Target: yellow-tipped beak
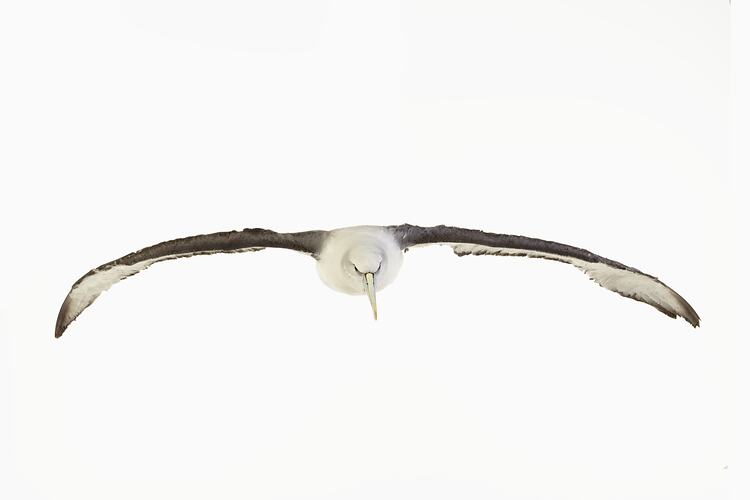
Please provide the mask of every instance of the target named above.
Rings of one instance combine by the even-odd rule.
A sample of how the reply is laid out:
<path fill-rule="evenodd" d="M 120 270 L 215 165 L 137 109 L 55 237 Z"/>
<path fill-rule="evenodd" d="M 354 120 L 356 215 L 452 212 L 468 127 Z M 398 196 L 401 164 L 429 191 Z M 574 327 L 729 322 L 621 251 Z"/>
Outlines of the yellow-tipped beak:
<path fill-rule="evenodd" d="M 367 294 L 373 311 L 374 319 L 377 320 L 377 310 L 376 295 L 374 283 L 374 277 L 373 273 L 367 273 L 364 275 L 365 285 L 365 290 Z"/>

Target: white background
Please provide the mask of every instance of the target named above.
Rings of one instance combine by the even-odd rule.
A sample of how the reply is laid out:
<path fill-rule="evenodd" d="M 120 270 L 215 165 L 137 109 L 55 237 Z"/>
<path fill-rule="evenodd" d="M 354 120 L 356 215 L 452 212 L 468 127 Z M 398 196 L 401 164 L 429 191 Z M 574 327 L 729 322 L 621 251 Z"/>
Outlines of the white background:
<path fill-rule="evenodd" d="M 735 455 L 736 327 L 740 298 L 734 295 L 740 171 L 730 169 L 729 4 L 718 1 L 363 2 L 359 1 L 3 2 L 0 6 L 0 213 L 3 263 L 0 292 L 0 497 L 10 499 L 312 498 L 727 499 L 743 456 Z M 404 222 L 424 225 L 449 224 L 546 238 L 577 245 L 657 275 L 687 298 L 704 320 L 699 330 L 596 286 L 576 270 L 555 262 L 507 258 L 454 257 L 445 247 L 409 251 L 398 280 L 379 295 L 380 321 L 373 323 L 366 298 L 339 295 L 321 285 L 310 257 L 280 250 L 164 262 L 106 292 L 59 340 L 52 339 L 56 313 L 71 284 L 89 269 L 136 249 L 170 238 L 251 226 L 289 231 Z"/>

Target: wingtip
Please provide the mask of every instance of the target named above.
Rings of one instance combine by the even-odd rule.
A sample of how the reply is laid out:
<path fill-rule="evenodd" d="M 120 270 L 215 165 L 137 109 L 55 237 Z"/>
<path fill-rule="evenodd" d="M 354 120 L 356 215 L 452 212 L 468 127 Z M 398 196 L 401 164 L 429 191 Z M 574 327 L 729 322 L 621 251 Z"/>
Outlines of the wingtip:
<path fill-rule="evenodd" d="M 695 310 L 684 298 L 680 297 L 683 302 L 686 309 L 686 314 L 681 315 L 694 329 L 700 327 L 701 318 Z"/>
<path fill-rule="evenodd" d="M 55 326 L 54 337 L 56 338 L 60 338 L 74 318 L 72 319 L 68 319 L 70 300 L 70 293 L 64 301 L 62 305 L 58 314 Z"/>
<path fill-rule="evenodd" d="M 68 325 L 60 322 L 58 321 L 56 324 L 54 333 L 54 337 L 56 338 L 60 338 L 63 334 L 67 328 Z"/>
<path fill-rule="evenodd" d="M 684 303 L 687 307 L 687 310 L 678 313 L 680 317 L 690 324 L 694 329 L 700 327 L 701 319 L 692 307 L 685 301 Z"/>
<path fill-rule="evenodd" d="M 55 327 L 54 336 L 56 338 L 60 338 L 63 334 L 67 327 L 67 324 L 63 324 L 65 323 L 60 319 L 62 318 L 58 318 L 58 322 L 57 320 Z"/>

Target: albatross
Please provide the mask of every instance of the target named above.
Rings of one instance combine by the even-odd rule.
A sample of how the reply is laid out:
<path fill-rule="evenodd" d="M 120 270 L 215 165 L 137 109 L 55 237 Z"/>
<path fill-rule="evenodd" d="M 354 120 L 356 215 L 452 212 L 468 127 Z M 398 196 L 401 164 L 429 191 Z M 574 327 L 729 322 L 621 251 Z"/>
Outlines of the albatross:
<path fill-rule="evenodd" d="M 349 294 L 368 296 L 375 320 L 378 314 L 376 292 L 387 286 L 396 278 L 402 263 L 404 253 L 413 247 L 428 245 L 448 245 L 457 256 L 474 255 L 514 256 L 547 259 L 573 265 L 601 286 L 625 297 L 646 303 L 672 318 L 681 317 L 694 327 L 699 327 L 700 318 L 691 305 L 679 294 L 655 277 L 578 247 L 530 237 L 494 233 L 449 226 L 424 227 L 407 224 L 393 226 L 358 226 L 325 231 L 320 230 L 291 233 L 279 233 L 271 230 L 256 228 L 187 237 L 163 242 L 126 255 L 91 270 L 75 282 L 63 303 L 56 321 L 55 337 L 60 337 L 72 322 L 105 291 L 115 283 L 146 269 L 155 263 L 173 259 L 220 253 L 254 252 L 268 248 L 282 248 L 305 253 L 317 260 L 317 270 L 322 281 L 334 290 Z"/>

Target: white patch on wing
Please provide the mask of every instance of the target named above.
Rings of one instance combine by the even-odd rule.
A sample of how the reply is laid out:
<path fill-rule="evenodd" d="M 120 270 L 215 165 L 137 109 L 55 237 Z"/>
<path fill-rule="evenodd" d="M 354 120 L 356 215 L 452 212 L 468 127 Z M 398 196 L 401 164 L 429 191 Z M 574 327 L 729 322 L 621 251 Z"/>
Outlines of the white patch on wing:
<path fill-rule="evenodd" d="M 593 280 L 603 287 L 627 297 L 647 303 L 664 313 L 673 317 L 679 315 L 694 326 L 698 326 L 700 318 L 688 303 L 677 293 L 656 278 L 631 269 L 621 269 L 602 263 L 594 263 L 563 255 L 549 253 L 530 250 L 503 248 L 472 244 L 454 243 L 441 243 L 451 246 L 457 255 L 482 255 L 523 256 L 548 259 L 571 264 L 582 270 Z"/>
<path fill-rule="evenodd" d="M 176 254 L 141 261 L 131 265 L 119 265 L 103 266 L 92 271 L 73 286 L 64 302 L 57 321 L 56 330 L 56 336 L 60 336 L 67 326 L 84 310 L 95 301 L 98 296 L 119 281 L 136 274 L 146 269 L 156 262 L 181 258 L 218 253 L 237 253 L 261 250 L 265 247 L 252 247 L 228 252 L 215 252 L 211 251 Z"/>
<path fill-rule="evenodd" d="M 160 259 L 150 259 L 130 266 L 124 265 L 118 265 L 105 269 L 95 271 L 90 275 L 82 279 L 80 283 L 72 288 L 64 304 L 65 314 L 63 319 L 66 326 L 71 322 L 103 292 L 107 290 L 114 284 L 123 279 L 133 275 L 147 268 Z"/>

